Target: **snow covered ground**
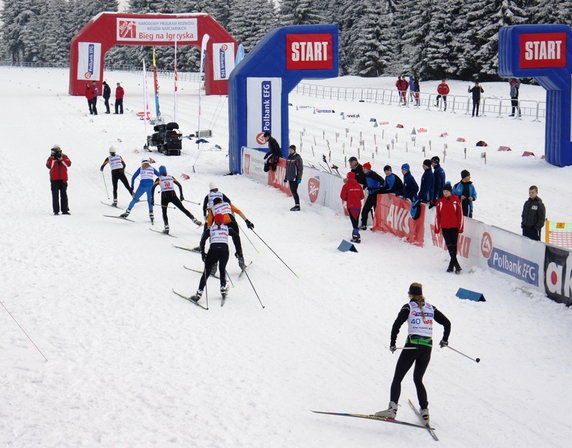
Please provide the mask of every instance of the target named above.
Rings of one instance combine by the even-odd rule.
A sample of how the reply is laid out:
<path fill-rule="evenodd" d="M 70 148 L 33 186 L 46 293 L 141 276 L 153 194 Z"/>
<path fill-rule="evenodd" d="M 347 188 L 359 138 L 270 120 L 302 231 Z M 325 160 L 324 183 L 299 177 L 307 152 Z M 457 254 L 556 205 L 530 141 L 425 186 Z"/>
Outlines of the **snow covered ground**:
<path fill-rule="evenodd" d="M 256 235 L 243 227 L 245 258 L 254 262 L 249 274 L 266 308 L 262 310 L 246 278 L 238 279 L 239 268 L 233 259 L 227 268 L 235 284 L 224 308 L 220 308 L 217 280 L 208 281 L 209 311 L 204 311 L 171 294 L 171 287 L 189 294 L 195 291 L 200 276 L 182 268 L 184 264 L 200 268 L 200 256 L 173 248 L 172 243 L 195 246 L 201 232 L 178 211 L 169 210 L 173 239 L 150 231 L 145 204 L 137 204 L 132 214 L 135 224 L 101 216 L 117 211 L 100 203 L 107 198 L 99 167 L 111 144 L 117 146 L 132 173 L 141 161 L 145 129 L 133 113 L 143 109 L 139 74 L 110 73 L 108 81 L 125 84 L 127 112 L 122 116 L 100 114 L 91 118 L 84 98 L 68 96 L 66 70 L 0 68 L 2 156 L 8 174 L 1 178 L 5 214 L 0 223 L 2 302 L 49 358 L 46 363 L 2 306 L 0 310 L 0 447 L 300 447 L 427 446 L 433 443 L 426 431 L 382 423 L 316 415 L 310 409 L 370 413 L 386 407 L 396 357 L 387 350 L 390 328 L 412 281 L 423 282 L 425 296 L 453 321 L 450 345 L 483 360 L 478 365 L 448 350 L 435 348 L 426 377 L 432 420 L 443 447 L 564 447 L 570 444 L 572 425 L 568 416 L 572 352 L 568 346 L 572 311 L 499 275 L 479 271 L 454 277 L 445 273 L 446 255 L 442 251 L 412 247 L 389 235 L 364 231 L 358 254 L 337 252 L 338 242 L 351 233 L 347 219 L 319 206 L 303 205 L 302 213 L 290 214 L 291 198 L 240 176 L 221 176 L 229 170 L 225 151 L 215 150 L 214 143 L 226 148 L 228 137 L 225 98 L 203 98 L 204 122 L 215 132 L 199 157 L 193 143 L 185 139 L 183 156 L 167 158 L 154 152 L 153 157 L 174 175 L 189 174 L 191 179 L 183 182 L 186 199 L 201 201 L 213 180 L 254 223 L 256 232 L 298 273 L 298 279 L 269 252 Z M 315 160 L 322 158 L 324 130 L 330 141 L 350 128 L 345 156 L 356 154 L 349 150 L 349 137 L 381 138 L 381 130 L 368 123 L 369 116 L 392 124 L 385 126 L 385 143 L 401 131 L 395 148 L 388 156 L 380 149 L 373 168 L 409 162 L 417 179 L 421 171 L 421 141 L 443 151 L 439 135 L 447 131 L 449 146 L 444 169 L 455 183 L 462 168 L 470 169 L 479 194 L 475 217 L 518 232 L 520 212 L 529 184 L 537 183 L 551 219 L 572 221 L 570 168 L 556 168 L 539 159 L 519 157 L 524 149 L 542 154 L 544 123 L 488 117 L 472 119 L 463 115 L 359 103 L 339 103 L 292 95 L 292 105 L 327 106 L 362 116 L 352 121 L 291 108 L 291 141 L 297 143 L 304 128 L 302 157 L 312 162 L 310 144 L 316 136 Z M 72 158 L 69 187 L 71 216 L 52 216 L 46 159 L 55 142 Z M 197 128 L 197 85 L 183 85 L 178 120 L 185 135 Z M 473 146 L 466 161 L 455 137 L 488 141 L 487 165 Z M 417 422 L 405 399 L 416 397 L 410 373 L 404 381 L 399 419 Z M 458 287 L 484 292 L 486 303 L 459 301 L 454 295 Z M 427 128 L 427 135 L 418 134 L 415 150 L 403 148 L 412 128 Z M 342 147 L 332 145 L 332 160 L 343 166 Z M 506 92 L 506 84 L 485 85 L 486 91 Z M 172 111 L 172 100 L 162 95 L 163 112 Z M 127 204 L 128 192 L 119 189 L 120 205 Z M 513 147 L 512 153 L 495 151 L 500 144 Z M 363 81 L 352 78 L 337 82 L 356 85 Z M 193 213 L 200 216 L 200 207 L 187 203 Z"/>

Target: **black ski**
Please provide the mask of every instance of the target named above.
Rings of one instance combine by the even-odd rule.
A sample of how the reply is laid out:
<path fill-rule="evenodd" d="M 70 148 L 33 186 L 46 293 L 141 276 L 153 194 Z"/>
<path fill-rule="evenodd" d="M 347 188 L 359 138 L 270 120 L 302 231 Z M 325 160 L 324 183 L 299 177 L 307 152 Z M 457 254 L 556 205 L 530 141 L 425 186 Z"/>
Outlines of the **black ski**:
<path fill-rule="evenodd" d="M 115 208 L 119 208 L 118 205 L 114 205 L 106 202 L 105 201 L 101 201 L 101 204 L 111 207 Z"/>
<path fill-rule="evenodd" d="M 183 267 L 188 270 L 198 273 L 203 274 L 204 270 L 201 270 L 189 267 L 185 265 Z M 210 275 L 217 279 L 220 279 L 220 277 L 215 274 L 215 275 L 212 274 Z"/>
<path fill-rule="evenodd" d="M 435 441 L 439 441 L 439 440 L 434 431 L 434 428 L 431 428 L 429 424 L 426 424 L 421 414 L 410 399 L 408 399 L 408 402 L 410 406 L 413 410 L 419 419 L 423 424 L 423 426 L 430 434 Z"/>
<path fill-rule="evenodd" d="M 422 429 L 429 429 L 425 426 L 398 420 L 393 419 L 389 419 L 375 416 L 375 415 L 364 414 L 348 413 L 329 412 L 323 411 L 316 411 L 312 410 L 312 412 L 321 414 L 341 416 L 349 417 L 360 418 L 379 421 L 390 423 L 398 424 Z"/>
<path fill-rule="evenodd" d="M 201 251 L 200 248 L 190 248 L 177 245 L 173 244 L 174 247 L 179 249 L 196 253 L 199 253 L 200 255 Z"/>
<path fill-rule="evenodd" d="M 164 233 L 166 232 L 158 230 L 151 228 L 148 229 L 154 232 L 169 236 L 175 238 L 177 238 L 178 237 L 169 233 Z"/>
<path fill-rule="evenodd" d="M 120 216 L 112 215 L 105 215 L 105 214 L 102 216 L 106 217 L 120 219 L 125 220 L 131 222 L 136 222 L 128 218 Z"/>
<path fill-rule="evenodd" d="M 208 308 L 197 302 L 199 301 L 192 298 L 196 296 L 186 296 L 178 292 L 173 289 L 172 292 L 176 295 L 205 310 L 208 310 Z"/>

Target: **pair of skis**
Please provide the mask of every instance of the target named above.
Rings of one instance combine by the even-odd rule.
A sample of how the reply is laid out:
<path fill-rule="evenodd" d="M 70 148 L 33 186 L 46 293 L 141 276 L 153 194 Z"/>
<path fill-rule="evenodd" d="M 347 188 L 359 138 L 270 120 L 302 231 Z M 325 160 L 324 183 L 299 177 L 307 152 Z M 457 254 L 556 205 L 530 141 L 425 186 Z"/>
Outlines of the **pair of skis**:
<path fill-rule="evenodd" d="M 312 412 L 320 414 L 340 416 L 358 418 L 381 421 L 389 423 L 397 424 L 405 426 L 427 430 L 431 436 L 435 441 L 439 440 L 434 430 L 429 424 L 426 424 L 418 409 L 414 405 L 411 400 L 407 400 L 409 404 L 417 416 L 421 423 L 422 424 L 417 424 L 398 420 L 385 418 L 367 414 L 347 413 L 334 412 L 320 411 L 312 411 Z"/>

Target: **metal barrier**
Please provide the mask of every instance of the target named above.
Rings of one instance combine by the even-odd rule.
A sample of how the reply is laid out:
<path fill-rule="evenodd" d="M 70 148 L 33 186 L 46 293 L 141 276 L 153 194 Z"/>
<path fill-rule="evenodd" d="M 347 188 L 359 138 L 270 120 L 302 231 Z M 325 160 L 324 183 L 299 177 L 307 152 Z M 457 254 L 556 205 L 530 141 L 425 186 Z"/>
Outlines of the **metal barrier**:
<path fill-rule="evenodd" d="M 312 83 L 302 82 L 296 87 L 295 92 L 301 95 L 325 99 L 392 105 L 393 104 L 400 104 L 400 93 L 394 89 L 372 88 L 340 87 L 324 86 Z M 484 116 L 489 115 L 495 115 L 499 117 L 512 113 L 511 98 L 484 97 L 480 101 L 480 114 Z M 423 108 L 427 110 L 440 110 L 445 111 L 444 102 L 440 101 L 438 106 L 436 106 L 437 93 L 431 93 L 419 92 L 417 102 L 408 90 L 406 97 L 406 102 L 405 106 Z M 519 100 L 520 116 L 532 117 L 536 122 L 546 117 L 546 102 L 531 100 Z M 467 115 L 472 113 L 472 96 L 448 94 L 447 99 L 447 112 L 454 113 L 462 113 Z"/>

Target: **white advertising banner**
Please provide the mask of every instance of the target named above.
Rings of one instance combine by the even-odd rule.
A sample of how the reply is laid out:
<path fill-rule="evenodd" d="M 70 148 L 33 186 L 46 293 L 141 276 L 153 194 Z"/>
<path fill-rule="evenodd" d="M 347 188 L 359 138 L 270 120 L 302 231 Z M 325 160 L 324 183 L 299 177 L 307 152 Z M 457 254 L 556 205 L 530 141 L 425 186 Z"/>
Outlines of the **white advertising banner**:
<path fill-rule="evenodd" d="M 172 18 L 116 18 L 116 38 L 118 42 L 124 41 L 131 42 L 135 41 L 142 42 L 171 42 L 198 41 L 198 27 L 196 18 L 180 18 L 174 17 Z"/>
<path fill-rule="evenodd" d="M 267 144 L 263 142 L 262 137 L 263 133 L 268 131 L 280 141 L 281 129 L 281 103 L 282 79 L 275 77 L 267 77 L 263 78 L 255 77 L 249 77 L 247 80 L 247 146 L 253 148 L 267 148 Z"/>
<path fill-rule="evenodd" d="M 101 43 L 79 42 L 78 45 L 78 59 L 77 74 L 78 80 L 82 80 L 99 81 L 101 52 Z"/>
<path fill-rule="evenodd" d="M 234 43 L 213 43 L 212 47 L 213 51 L 213 64 L 214 80 L 227 80 L 235 66 Z"/>

